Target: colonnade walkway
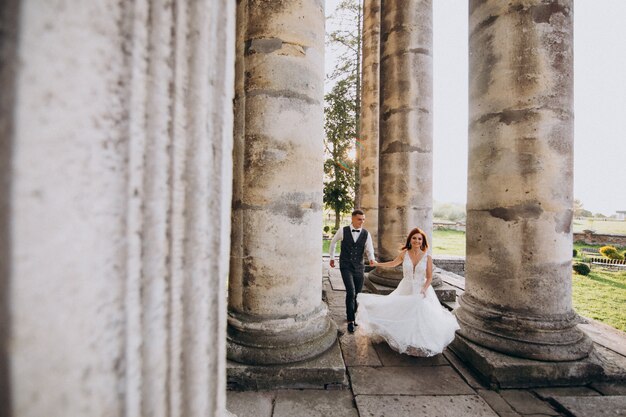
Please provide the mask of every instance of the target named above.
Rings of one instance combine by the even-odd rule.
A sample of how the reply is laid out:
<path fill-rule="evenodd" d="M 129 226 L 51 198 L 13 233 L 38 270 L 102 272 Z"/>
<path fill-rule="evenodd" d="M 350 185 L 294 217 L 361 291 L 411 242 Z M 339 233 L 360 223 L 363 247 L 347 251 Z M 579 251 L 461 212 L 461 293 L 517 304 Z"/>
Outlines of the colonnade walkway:
<path fill-rule="evenodd" d="M 617 382 L 593 383 L 589 386 L 494 390 L 480 382 L 466 365 L 450 350 L 431 358 L 418 358 L 396 353 L 384 343 L 373 343 L 358 332 L 351 334 L 346 331 L 345 308 L 345 294 L 340 285 L 332 285 L 326 269 L 324 275 L 324 287 L 329 310 L 339 329 L 339 341 L 348 376 L 348 386 L 331 389 L 300 389 L 238 392 L 229 390 L 227 397 L 227 409 L 239 417 L 379 417 L 457 417 L 578 416 L 626 416 L 626 381 Z M 582 326 L 599 348 L 611 355 L 618 368 L 626 369 L 626 334 L 595 323 L 591 322 Z M 332 270 L 333 283 L 337 283 L 338 270 Z"/>

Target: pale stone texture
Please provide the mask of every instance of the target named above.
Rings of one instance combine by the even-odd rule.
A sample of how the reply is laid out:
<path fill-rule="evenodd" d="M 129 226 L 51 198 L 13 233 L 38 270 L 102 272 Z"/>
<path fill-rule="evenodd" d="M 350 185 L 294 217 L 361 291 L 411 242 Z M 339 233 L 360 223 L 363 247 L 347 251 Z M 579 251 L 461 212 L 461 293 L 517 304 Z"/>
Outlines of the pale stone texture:
<path fill-rule="evenodd" d="M 279 391 L 276 396 L 273 417 L 324 417 L 328 416 L 339 417 L 358 417 L 359 415 L 353 403 L 351 392 L 348 390 L 326 391 L 322 390 L 311 390 L 307 391 Z"/>
<path fill-rule="evenodd" d="M 313 357 L 327 350 L 336 341 L 336 329 L 321 298 L 322 282 L 320 263 L 322 250 L 319 239 L 322 228 L 322 198 L 323 88 L 324 18 L 323 3 L 315 0 L 247 0 L 238 3 L 234 173 L 231 262 L 231 274 L 229 284 L 228 355 L 231 360 L 252 364 L 273 364 L 293 362 Z"/>
<path fill-rule="evenodd" d="M 232 391 L 227 391 L 227 409 L 238 417 L 272 417 L 276 392 L 270 391 L 263 391 L 259 392 L 253 391 L 244 392 Z"/>
<path fill-rule="evenodd" d="M 346 333 L 341 336 L 340 337 L 341 348 L 346 366 L 383 366 L 370 340 L 359 332 L 357 327 L 356 333 Z"/>
<path fill-rule="evenodd" d="M 360 165 L 360 190 L 361 206 L 367 217 L 366 228 L 372 234 L 375 253 L 378 254 L 378 220 L 379 214 L 378 207 L 379 191 L 379 95 L 380 37 L 380 22 L 381 0 L 363 0 L 362 62 L 362 82 L 360 128 L 360 142 L 362 146 L 359 154 L 361 158 Z"/>
<path fill-rule="evenodd" d="M 556 415 L 560 415 L 558 413 L 543 401 L 534 396 L 531 392 L 520 390 L 503 390 L 498 394 L 517 412 L 523 414 L 533 414 Z"/>
<path fill-rule="evenodd" d="M 586 357 L 592 348 L 591 341 L 576 327 L 577 317 L 572 307 L 571 286 L 572 221 L 573 73 L 573 2 L 568 0 L 506 2 L 488 0 L 470 2 L 469 168 L 468 187 L 466 289 L 457 312 L 462 335 L 479 344 L 504 353 L 527 358 L 552 361 L 574 360 Z"/>
<path fill-rule="evenodd" d="M 380 107 L 379 210 L 379 255 L 382 262 L 395 258 L 409 231 L 415 227 L 421 227 L 432 240 L 432 12 L 432 0 L 391 0 L 384 3 L 381 10 Z M 373 282 L 395 287 L 402 277 L 401 269 L 376 268 L 368 277 Z"/>
<path fill-rule="evenodd" d="M 356 402 L 361 416 L 369 416 L 420 417 L 465 417 L 469 416 L 494 417 L 499 417 L 480 396 L 475 395 L 433 396 L 365 395 L 357 395 Z"/>
<path fill-rule="evenodd" d="M 225 406 L 225 327 L 232 170 L 232 114 L 227 111 L 233 98 L 234 2 L 222 0 L 195 3 L 162 1 L 45 2 L 28 0 L 20 2 L 16 79 L 2 78 L 3 126 L 9 117 L 11 129 L 2 128 L 2 143 L 10 142 L 11 156 L 2 148 L 3 174 L 10 174 L 11 207 L 1 215 L 12 224 L 5 235 L 12 246 L 5 250 L 2 291 L 8 287 L 10 322 L 10 354 L 11 414 L 15 416 L 221 416 Z M 7 117 L 4 90 L 13 92 L 12 114 Z"/>
<path fill-rule="evenodd" d="M 570 396 L 558 396 L 553 398 L 559 405 L 568 411 L 568 415 L 581 416 L 606 417 L 618 417 L 626 415 L 626 396 L 594 397 L 582 396 L 584 397 Z"/>
<path fill-rule="evenodd" d="M 364 367 L 360 366 L 348 368 L 353 389 L 354 395 L 367 394 L 373 394 L 382 395 L 386 394 L 409 395 L 451 395 L 474 394 L 473 390 L 466 384 L 450 366 L 396 367 Z"/>

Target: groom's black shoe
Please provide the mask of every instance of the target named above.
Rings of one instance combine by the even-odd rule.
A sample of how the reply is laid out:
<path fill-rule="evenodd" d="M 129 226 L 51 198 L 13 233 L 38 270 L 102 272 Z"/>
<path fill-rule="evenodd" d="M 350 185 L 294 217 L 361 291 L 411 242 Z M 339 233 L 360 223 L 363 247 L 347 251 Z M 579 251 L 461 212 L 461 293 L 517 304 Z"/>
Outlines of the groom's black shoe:
<path fill-rule="evenodd" d="M 354 333 L 355 329 L 355 323 L 351 322 L 347 324 L 349 325 L 348 326 L 347 328 L 349 333 Z"/>

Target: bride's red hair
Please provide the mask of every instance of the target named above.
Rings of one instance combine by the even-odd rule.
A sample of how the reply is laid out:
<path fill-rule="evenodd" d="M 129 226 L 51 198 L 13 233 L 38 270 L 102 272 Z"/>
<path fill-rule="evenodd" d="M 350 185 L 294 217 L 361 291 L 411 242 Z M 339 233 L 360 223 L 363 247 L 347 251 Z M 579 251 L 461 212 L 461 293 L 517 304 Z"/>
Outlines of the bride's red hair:
<path fill-rule="evenodd" d="M 412 229 L 409 234 L 406 240 L 405 246 L 401 248 L 404 249 L 410 249 L 411 245 L 410 243 L 411 241 L 412 236 L 418 233 L 422 236 L 423 240 L 422 241 L 422 245 L 420 249 L 425 252 L 429 247 L 428 240 L 424 231 L 419 228 L 415 227 L 417 228 Z"/>

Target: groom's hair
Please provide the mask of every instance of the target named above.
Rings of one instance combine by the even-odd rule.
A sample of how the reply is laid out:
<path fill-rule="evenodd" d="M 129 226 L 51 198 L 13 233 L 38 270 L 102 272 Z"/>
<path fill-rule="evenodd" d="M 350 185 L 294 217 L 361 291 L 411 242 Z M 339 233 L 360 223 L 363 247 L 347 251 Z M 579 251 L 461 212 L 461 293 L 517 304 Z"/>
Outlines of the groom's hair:
<path fill-rule="evenodd" d="M 355 209 L 354 211 L 353 209 L 352 216 L 359 215 L 364 215 L 364 212 L 360 209 Z"/>

